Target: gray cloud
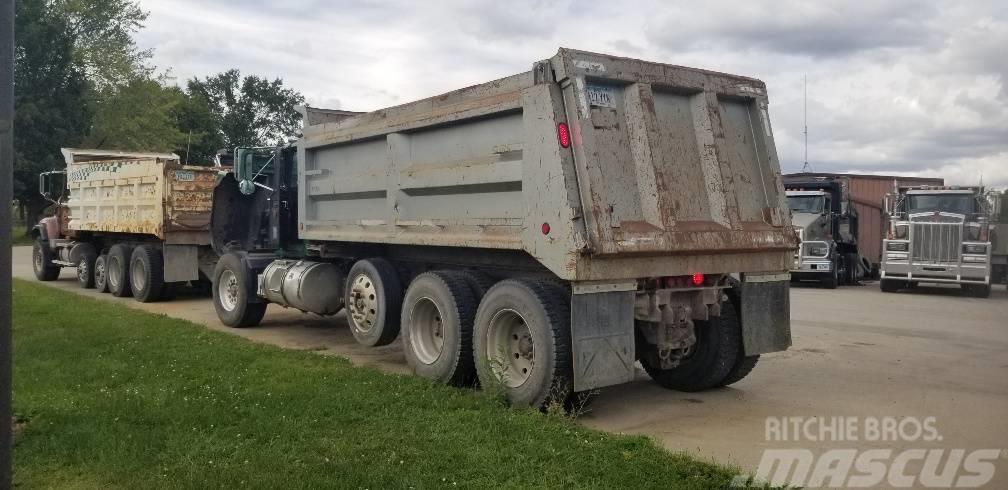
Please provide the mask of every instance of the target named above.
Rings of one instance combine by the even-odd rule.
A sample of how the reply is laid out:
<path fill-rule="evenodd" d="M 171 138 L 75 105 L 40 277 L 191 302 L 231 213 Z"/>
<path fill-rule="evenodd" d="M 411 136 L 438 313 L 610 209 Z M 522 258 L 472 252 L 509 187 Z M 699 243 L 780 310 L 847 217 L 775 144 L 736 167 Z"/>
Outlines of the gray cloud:
<path fill-rule="evenodd" d="M 809 157 L 816 170 L 939 175 L 952 181 L 974 182 L 981 171 L 986 181 L 1008 186 L 1008 2 L 1000 0 L 912 2 L 908 0 L 811 2 L 795 0 L 734 2 L 719 0 L 675 2 L 645 0 L 628 5 L 624 2 L 447 0 L 441 2 L 288 0 L 140 0 L 152 14 L 139 43 L 155 49 L 155 62 L 182 80 L 236 67 L 246 72 L 275 77 L 304 92 L 311 104 L 369 111 L 531 69 L 532 62 L 551 56 L 560 45 L 763 78 L 770 92 L 772 122 L 783 169 L 794 172 L 802 167 L 802 78 L 808 77 Z"/>

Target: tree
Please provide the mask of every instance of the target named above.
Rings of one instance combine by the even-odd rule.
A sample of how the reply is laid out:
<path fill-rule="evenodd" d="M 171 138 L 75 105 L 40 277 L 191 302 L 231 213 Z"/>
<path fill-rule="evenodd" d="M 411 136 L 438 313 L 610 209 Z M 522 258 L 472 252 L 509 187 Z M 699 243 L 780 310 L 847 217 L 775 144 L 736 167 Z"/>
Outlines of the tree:
<path fill-rule="evenodd" d="M 213 161 L 218 150 L 226 147 L 223 134 L 218 127 L 216 117 L 211 110 L 207 101 L 202 96 L 187 94 L 177 89 L 182 98 L 180 103 L 174 110 L 172 115 L 178 128 L 185 136 L 184 146 L 178 146 L 175 151 L 186 162 L 199 165 L 208 164 Z"/>
<path fill-rule="evenodd" d="M 190 97 L 203 98 L 213 115 L 227 149 L 239 146 L 268 146 L 285 144 L 288 139 L 299 135 L 301 116 L 294 107 L 304 103 L 304 96 L 292 89 L 284 88 L 282 80 L 278 78 L 272 81 L 252 75 L 242 77 L 237 69 L 233 69 L 202 80 L 194 78 L 187 83 Z"/>
<path fill-rule="evenodd" d="M 16 36 L 15 57 L 15 103 L 16 107 L 14 137 L 14 195 L 21 205 L 22 216 L 30 228 L 46 204 L 38 192 L 38 174 L 43 171 L 64 168 L 64 163 L 60 151 L 60 147 L 77 145 L 91 123 L 92 112 L 85 100 L 90 87 L 82 67 L 73 55 L 73 39 L 69 34 L 65 19 L 52 13 L 45 0 L 22 0 L 17 3 L 15 25 Z"/>
<path fill-rule="evenodd" d="M 185 134 L 179 129 L 172 113 L 183 103 L 185 96 L 177 87 L 166 87 L 158 80 L 135 78 L 116 91 L 116 95 L 96 106 L 94 123 L 83 145 L 92 148 L 105 148 L 123 150 L 169 152 L 178 148 L 185 143 Z"/>
<path fill-rule="evenodd" d="M 132 36 L 144 27 L 148 14 L 140 8 L 136 0 L 51 0 L 52 12 L 66 19 L 67 31 L 74 45 L 74 56 L 78 63 L 84 67 L 85 74 L 99 93 L 111 90 L 136 78 L 149 78 L 153 70 L 148 64 L 152 51 L 139 49 Z"/>

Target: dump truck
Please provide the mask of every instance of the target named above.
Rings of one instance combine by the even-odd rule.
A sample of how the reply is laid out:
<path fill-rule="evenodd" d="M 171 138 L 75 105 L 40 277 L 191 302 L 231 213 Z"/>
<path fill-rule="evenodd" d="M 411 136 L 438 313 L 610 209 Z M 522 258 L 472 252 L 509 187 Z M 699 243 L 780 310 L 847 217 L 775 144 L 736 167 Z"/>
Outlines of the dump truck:
<path fill-rule="evenodd" d="M 636 361 L 660 386 L 692 392 L 736 383 L 753 369 L 761 354 L 787 349 L 791 342 L 789 319 L 789 271 L 796 242 L 788 217 L 769 117 L 766 86 L 757 79 L 561 48 L 555 57 L 532 63 L 530 71 L 410 103 L 366 113 L 304 108 L 303 136 L 289 147 L 238 149 L 233 172 L 223 178 L 215 191 L 211 230 L 213 246 L 221 256 L 213 275 L 214 308 L 223 323 L 237 328 L 258 325 L 270 303 L 321 315 L 345 314 L 354 338 L 363 345 L 380 347 L 401 338 L 405 358 L 415 373 L 450 385 L 500 386 L 512 403 L 540 408 L 579 401 L 599 388 L 634 380 Z"/>
<path fill-rule="evenodd" d="M 142 303 L 171 298 L 179 285 L 192 282 L 207 288 L 216 258 L 210 245 L 210 223 L 211 201 L 218 173 L 216 168 L 184 165 L 175 154 L 126 152 L 64 148 L 65 169 L 40 174 L 40 193 L 53 203 L 54 214 L 43 219 L 34 228 L 33 266 L 36 277 L 43 282 L 57 279 L 63 266 L 75 268 L 79 285 L 119 296 L 131 296 Z"/>
<path fill-rule="evenodd" d="M 870 272 L 865 276 L 878 280 L 882 254 L 882 241 L 889 229 L 884 203 L 886 194 L 891 193 L 894 188 L 925 185 L 940 186 L 944 185 L 944 178 L 913 176 L 873 175 L 851 173 L 801 172 L 782 175 L 785 182 L 793 180 L 838 179 L 845 185 L 851 207 L 857 214 L 858 227 L 857 240 L 858 251 L 862 259 L 868 263 Z"/>
<path fill-rule="evenodd" d="M 912 289 L 921 283 L 942 284 L 958 284 L 965 292 L 978 297 L 988 297 L 991 289 L 992 269 L 992 245 L 991 241 L 992 217 L 997 215 L 999 196 L 979 186 L 919 186 L 899 188 L 887 196 L 886 206 L 889 211 L 890 230 L 883 243 L 884 253 L 882 265 L 880 287 L 883 292 L 893 292 L 903 289 Z"/>
<path fill-rule="evenodd" d="M 819 177 L 814 178 L 794 177 L 784 177 L 784 183 L 787 201 L 791 212 L 793 227 L 801 243 L 794 255 L 794 265 L 791 271 L 792 280 L 815 280 L 827 288 L 834 289 L 840 284 L 854 284 L 871 272 L 871 265 L 861 257 L 859 246 L 859 215 L 850 198 L 849 182 L 841 178 Z"/>

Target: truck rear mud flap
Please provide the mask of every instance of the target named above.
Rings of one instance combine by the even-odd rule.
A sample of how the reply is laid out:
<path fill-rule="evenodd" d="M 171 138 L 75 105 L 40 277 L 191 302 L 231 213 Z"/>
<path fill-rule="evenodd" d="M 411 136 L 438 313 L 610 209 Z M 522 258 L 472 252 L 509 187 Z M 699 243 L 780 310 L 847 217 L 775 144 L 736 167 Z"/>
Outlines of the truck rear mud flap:
<path fill-rule="evenodd" d="M 574 391 L 583 391 L 632 381 L 635 373 L 634 314 L 635 284 L 630 284 L 634 289 L 618 291 L 585 290 L 575 287 L 571 307 L 571 330 L 574 365 Z"/>
<path fill-rule="evenodd" d="M 739 305 L 744 351 L 747 356 L 762 354 L 786 350 L 792 343 L 790 328 L 790 302 L 789 297 L 790 273 L 780 274 L 743 274 L 739 294 Z"/>

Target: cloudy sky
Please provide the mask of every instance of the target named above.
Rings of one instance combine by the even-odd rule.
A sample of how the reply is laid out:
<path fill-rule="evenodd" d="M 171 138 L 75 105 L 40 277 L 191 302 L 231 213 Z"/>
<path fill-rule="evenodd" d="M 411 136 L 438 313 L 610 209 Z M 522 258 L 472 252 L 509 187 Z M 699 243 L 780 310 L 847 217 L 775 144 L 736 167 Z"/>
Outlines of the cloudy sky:
<path fill-rule="evenodd" d="M 808 80 L 809 162 L 815 171 L 939 175 L 951 183 L 976 183 L 982 174 L 985 183 L 1008 187 L 1008 0 L 915 2 L 909 1 L 804 1 L 597 2 L 509 0 L 436 1 L 216 0 L 140 0 L 151 15 L 138 40 L 142 47 L 153 48 L 155 65 L 170 70 L 180 83 L 191 76 L 206 76 L 234 66 L 247 73 L 279 78 L 304 93 L 312 106 L 366 111 L 417 99 L 531 69 L 533 61 L 550 57 L 561 46 L 710 69 L 761 78 L 768 85 L 776 141 L 784 172 L 801 171 L 803 160 L 803 76 Z"/>

